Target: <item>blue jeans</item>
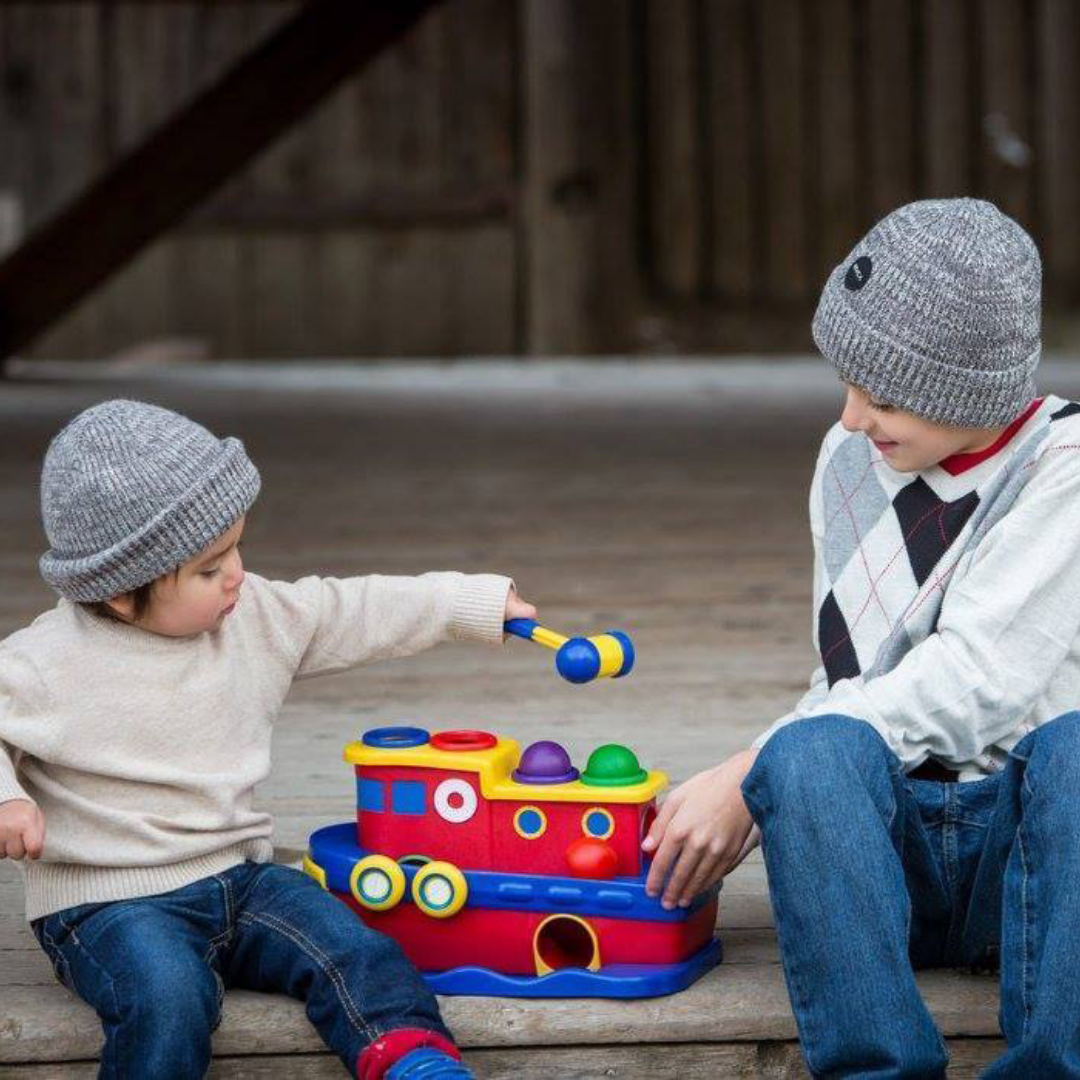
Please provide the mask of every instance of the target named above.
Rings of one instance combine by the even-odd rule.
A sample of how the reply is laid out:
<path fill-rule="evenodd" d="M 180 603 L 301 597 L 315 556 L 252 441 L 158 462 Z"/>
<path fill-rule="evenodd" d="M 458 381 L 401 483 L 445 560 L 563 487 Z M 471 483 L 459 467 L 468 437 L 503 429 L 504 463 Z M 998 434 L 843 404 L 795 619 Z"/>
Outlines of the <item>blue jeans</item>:
<path fill-rule="evenodd" d="M 917 988 L 912 969 L 941 966 L 1000 967 L 1000 1025 L 1009 1048 L 984 1077 L 1080 1077 L 1080 973 L 1077 966 L 1080 915 L 1080 712 L 1071 712 L 1041 726 L 1017 744 L 1002 772 L 978 781 L 954 783 L 909 779 L 883 739 L 864 721 L 836 715 L 808 718 L 783 727 L 766 743 L 741 787 L 747 806 L 759 827 L 786 982 L 807 1063 L 815 1077 L 943 1077 L 948 1053 Z"/>
<path fill-rule="evenodd" d="M 246 863 L 165 894 L 115 902 L 80 905 L 33 921 L 33 929 L 61 981 L 97 1010 L 106 1034 L 99 1076 L 114 1078 L 201 1078 L 210 1066 L 212 1033 L 218 1025 L 224 990 L 231 987 L 285 993 L 305 1002 L 307 1015 L 325 1042 L 354 1074 L 358 1054 L 381 1033 L 398 1028 L 423 1028 L 450 1037 L 442 1023 L 435 997 L 393 940 L 366 927 L 350 909 L 301 872 L 276 864 Z"/>

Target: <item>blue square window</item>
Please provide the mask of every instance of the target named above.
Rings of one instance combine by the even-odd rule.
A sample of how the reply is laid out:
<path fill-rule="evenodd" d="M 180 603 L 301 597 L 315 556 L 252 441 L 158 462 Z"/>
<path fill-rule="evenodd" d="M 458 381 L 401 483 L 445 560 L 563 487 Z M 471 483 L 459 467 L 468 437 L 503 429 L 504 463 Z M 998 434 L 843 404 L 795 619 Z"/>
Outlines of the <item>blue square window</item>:
<path fill-rule="evenodd" d="M 425 783 L 421 781 L 414 781 L 394 780 L 392 784 L 392 808 L 395 813 L 403 814 L 422 815 L 426 812 Z"/>
<path fill-rule="evenodd" d="M 380 781 L 363 778 L 358 778 L 358 806 L 361 811 L 382 812 L 384 808 L 384 783 Z"/>

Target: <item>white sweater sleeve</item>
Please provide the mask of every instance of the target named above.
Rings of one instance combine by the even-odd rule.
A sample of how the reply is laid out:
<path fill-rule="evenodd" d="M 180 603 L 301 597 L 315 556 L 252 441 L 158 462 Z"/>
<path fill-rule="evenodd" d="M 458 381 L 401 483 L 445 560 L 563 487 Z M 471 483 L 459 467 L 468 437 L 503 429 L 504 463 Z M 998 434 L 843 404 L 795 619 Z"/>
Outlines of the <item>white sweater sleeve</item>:
<path fill-rule="evenodd" d="M 958 577 L 948 582 L 935 632 L 910 650 L 894 669 L 867 682 L 860 678 L 839 680 L 817 704 L 817 711 L 843 714 L 869 721 L 909 770 L 931 755 L 945 762 L 957 764 L 969 761 L 1018 728 L 1068 652 L 1078 647 L 1080 631 L 1080 456 L 1072 447 L 1049 447 L 1034 466 L 1036 471 L 1009 512 L 982 538 L 961 575 L 957 564 L 941 566 L 936 573 L 943 582 L 956 570 Z"/>
<path fill-rule="evenodd" d="M 415 654 L 448 639 L 501 644 L 504 611 L 511 580 L 497 575 L 438 572 L 413 577 L 373 575 L 345 578 L 308 576 L 295 582 L 259 580 L 256 584 L 264 617 L 273 624 L 274 635 L 286 637 L 295 664 L 294 677 L 301 678 L 335 672 L 378 660 Z"/>
<path fill-rule="evenodd" d="M 16 764 L 20 751 L 12 739 L 12 732 L 40 717 L 40 706 L 43 690 L 41 680 L 35 669 L 23 659 L 2 649 L 0 653 L 0 803 L 14 799 L 26 799 L 32 801 L 19 782 Z"/>

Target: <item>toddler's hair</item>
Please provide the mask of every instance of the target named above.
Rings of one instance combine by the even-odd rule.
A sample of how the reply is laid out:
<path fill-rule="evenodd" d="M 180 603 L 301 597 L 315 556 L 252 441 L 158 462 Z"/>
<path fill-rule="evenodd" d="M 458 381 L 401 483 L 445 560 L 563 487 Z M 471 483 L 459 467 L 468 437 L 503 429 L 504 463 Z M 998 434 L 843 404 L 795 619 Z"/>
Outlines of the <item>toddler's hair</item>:
<path fill-rule="evenodd" d="M 165 577 L 171 576 L 175 579 L 179 573 L 179 567 L 169 574 L 163 575 L 153 581 L 142 584 L 126 593 L 120 595 L 130 597 L 133 605 L 132 621 L 138 622 L 148 613 L 152 605 L 152 593 L 155 583 Z M 120 622 L 128 621 L 119 617 L 109 605 L 107 601 L 94 601 L 78 602 L 80 607 L 98 616 Z"/>

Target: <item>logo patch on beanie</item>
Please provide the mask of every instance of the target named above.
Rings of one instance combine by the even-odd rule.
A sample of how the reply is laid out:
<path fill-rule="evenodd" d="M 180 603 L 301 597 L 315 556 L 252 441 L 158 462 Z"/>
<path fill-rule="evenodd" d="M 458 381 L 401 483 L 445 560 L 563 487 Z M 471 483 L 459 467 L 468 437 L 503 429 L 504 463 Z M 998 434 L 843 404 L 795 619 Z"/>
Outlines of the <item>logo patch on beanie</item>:
<path fill-rule="evenodd" d="M 857 291 L 864 287 L 871 275 L 873 267 L 870 257 L 861 255 L 848 269 L 844 281 L 845 287 L 850 291 Z"/>

